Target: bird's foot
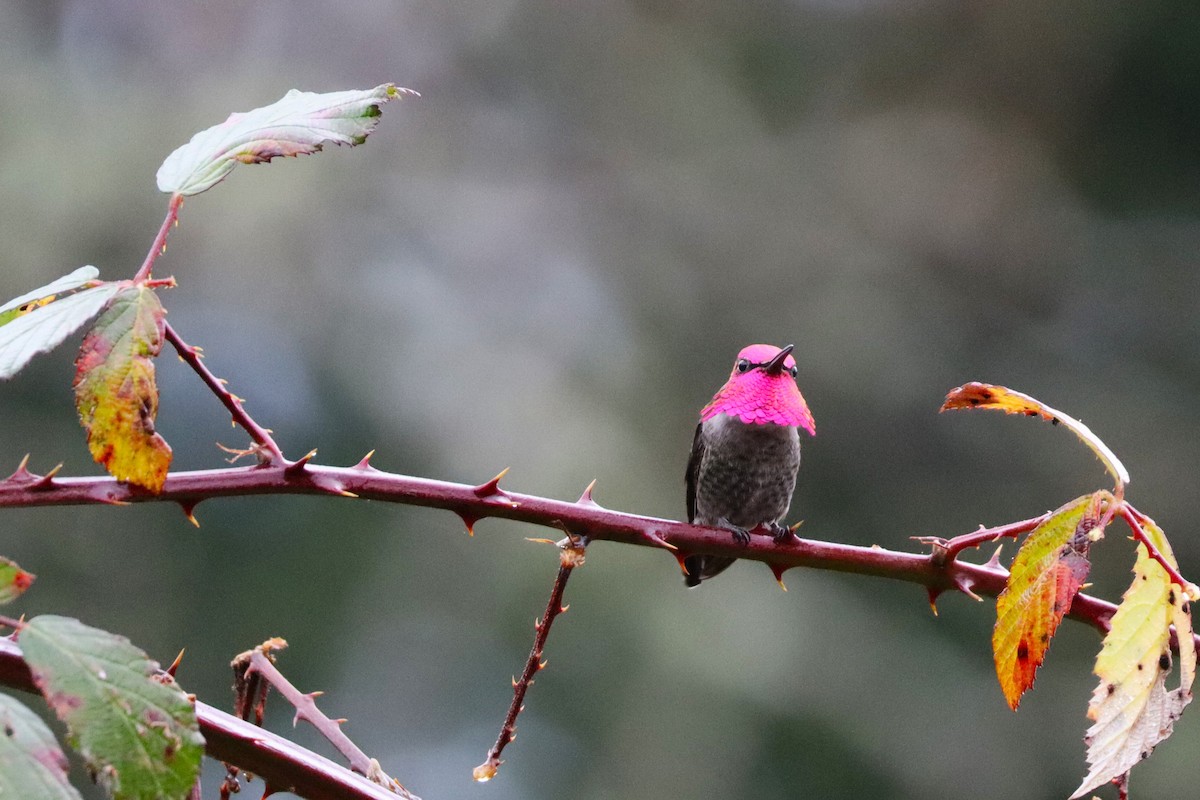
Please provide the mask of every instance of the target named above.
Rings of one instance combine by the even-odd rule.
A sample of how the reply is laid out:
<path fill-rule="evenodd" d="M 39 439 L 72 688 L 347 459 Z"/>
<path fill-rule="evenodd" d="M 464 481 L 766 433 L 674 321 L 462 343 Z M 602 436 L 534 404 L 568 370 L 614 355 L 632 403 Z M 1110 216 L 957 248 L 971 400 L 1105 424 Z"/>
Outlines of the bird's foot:
<path fill-rule="evenodd" d="M 771 522 L 763 525 L 771 535 L 775 544 L 781 544 L 798 541 L 794 528 L 783 525 L 778 522 Z"/>
<path fill-rule="evenodd" d="M 719 526 L 730 531 L 737 543 L 743 546 L 747 546 L 750 541 L 750 532 L 744 528 L 735 525 L 731 523 L 725 518 L 721 518 L 718 522 Z"/>

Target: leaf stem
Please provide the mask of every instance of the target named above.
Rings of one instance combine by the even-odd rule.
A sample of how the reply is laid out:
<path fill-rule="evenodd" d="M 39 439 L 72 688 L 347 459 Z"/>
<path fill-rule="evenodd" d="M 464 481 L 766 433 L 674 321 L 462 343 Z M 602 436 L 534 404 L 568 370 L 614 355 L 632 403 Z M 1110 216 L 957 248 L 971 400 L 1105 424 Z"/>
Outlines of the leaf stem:
<path fill-rule="evenodd" d="M 171 197 L 169 202 L 166 216 L 159 230 L 143 263 L 133 278 L 134 283 L 141 283 L 149 279 L 152 273 L 154 265 L 160 255 L 165 252 L 167 239 L 171 228 L 177 223 L 178 215 L 184 199 L 182 195 L 176 194 Z"/>
<path fill-rule="evenodd" d="M 1129 526 L 1135 540 L 1146 547 L 1148 555 L 1158 563 L 1166 572 L 1173 583 L 1185 590 L 1193 600 L 1200 599 L 1200 590 L 1193 584 L 1184 579 L 1176 566 L 1171 563 L 1150 539 L 1142 526 L 1142 521 L 1149 521 L 1148 517 L 1127 503 L 1121 502 L 1119 512 L 1121 516 Z"/>

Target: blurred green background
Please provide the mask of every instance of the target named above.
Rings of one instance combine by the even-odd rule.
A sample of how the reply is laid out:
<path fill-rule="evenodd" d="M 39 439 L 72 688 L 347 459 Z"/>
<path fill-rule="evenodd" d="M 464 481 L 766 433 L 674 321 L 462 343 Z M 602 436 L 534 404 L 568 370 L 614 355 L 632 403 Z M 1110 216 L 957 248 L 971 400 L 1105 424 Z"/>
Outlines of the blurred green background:
<path fill-rule="evenodd" d="M 166 210 L 153 178 L 161 159 L 195 132 L 296 89 L 325 91 L 397 82 L 424 95 L 385 107 L 383 124 L 364 147 L 236 171 L 224 185 L 188 201 L 158 271 L 181 282 L 163 297 L 173 323 L 294 458 L 317 446 L 322 463 L 349 464 L 374 447 L 379 469 L 477 483 L 509 465 L 511 489 L 572 500 L 595 477 L 597 501 L 611 508 L 676 518 L 683 514 L 682 474 L 696 416 L 745 343 L 796 343 L 801 385 L 817 420 L 792 512 L 808 537 L 913 550 L 912 535 L 952 535 L 1034 515 L 1108 482 L 1099 464 L 1067 432 L 1022 419 L 936 412 L 946 390 L 972 379 L 1012 385 L 1083 419 L 1123 458 L 1133 477 L 1128 496 L 1171 534 L 1185 574 L 1200 575 L 1194 470 L 1200 459 L 1200 273 L 1200 6 L 1170 3 L 606 0 L 571 4 L 530 0 L 161 3 L 149 0 L 8 0 L 0 9 L 0 297 L 9 298 L 90 262 L 108 279 L 133 275 Z M 163 662 L 187 647 L 181 681 L 208 702 L 228 706 L 231 656 L 275 634 L 292 643 L 280 666 L 303 690 L 326 689 L 323 705 L 384 766 L 425 798 L 1065 798 L 1081 779 L 1096 632 L 1066 624 L 1020 713 L 1008 712 L 990 665 L 991 604 L 944 596 L 936 619 L 918 586 L 830 573 L 791 571 L 783 594 L 762 565 L 747 563 L 690 592 L 666 553 L 598 543 L 576 577 L 500 777 L 480 787 L 469 776 L 495 737 L 557 565 L 553 549 L 523 541 L 544 529 L 484 520 L 470 539 L 454 515 L 375 503 L 284 497 L 204 502 L 196 531 L 173 506 L 7 510 L 0 519 L 0 551 L 42 576 L 18 611 L 65 613 L 125 634 Z M 0 464 L 95 474 L 71 405 L 72 346 L 65 346 L 0 388 Z M 160 429 L 175 448 L 177 470 L 221 466 L 224 445 L 247 441 L 190 372 L 171 356 L 160 359 Z M 1132 780 L 1137 796 L 1165 796 L 1200 782 L 1195 711 Z M 1133 551 L 1117 527 L 1096 554 L 1094 592 L 1116 599 L 1126 584 Z"/>

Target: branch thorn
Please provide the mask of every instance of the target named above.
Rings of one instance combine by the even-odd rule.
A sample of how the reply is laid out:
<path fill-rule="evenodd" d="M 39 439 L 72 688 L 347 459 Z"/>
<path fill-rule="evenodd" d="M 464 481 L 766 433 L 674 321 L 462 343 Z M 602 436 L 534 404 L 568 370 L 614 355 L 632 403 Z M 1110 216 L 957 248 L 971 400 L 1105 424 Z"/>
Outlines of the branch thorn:
<path fill-rule="evenodd" d="M 370 460 L 377 451 L 373 449 L 361 458 L 362 459 L 352 468 L 365 471 L 375 469 L 370 465 Z"/>
<path fill-rule="evenodd" d="M 194 510 L 201 500 L 180 500 L 179 504 L 188 521 L 192 523 L 197 529 L 201 526 L 194 514 Z"/>
<path fill-rule="evenodd" d="M 690 575 L 686 565 L 686 559 L 690 556 L 686 552 L 674 547 L 670 547 L 671 553 L 676 559 L 683 575 L 686 576 Z"/>
<path fill-rule="evenodd" d="M 476 496 L 483 500 L 494 500 L 504 502 L 515 507 L 519 504 L 512 501 L 508 494 L 499 489 L 499 484 L 502 478 L 509 472 L 510 468 L 507 467 L 502 470 L 493 478 L 475 487 L 473 491 Z"/>
<path fill-rule="evenodd" d="M 931 610 L 935 617 L 939 615 L 936 603 L 938 597 L 943 593 L 944 589 L 939 587 L 927 586 L 926 589 Z"/>
<path fill-rule="evenodd" d="M 786 566 L 769 563 L 768 565 L 781 589 L 786 592 L 787 588 L 782 579 L 783 574 L 787 568 Z"/>
<path fill-rule="evenodd" d="M 457 512 L 466 528 L 468 535 L 474 537 L 474 525 L 478 522 L 480 518 L 472 514 L 464 512 Z"/>
<path fill-rule="evenodd" d="M 181 665 L 182 659 L 185 653 L 185 649 L 181 649 L 170 666 L 166 668 L 165 672 L 173 678 L 174 678 L 179 667 Z"/>
<path fill-rule="evenodd" d="M 994 569 L 1004 569 L 999 560 L 1001 552 L 1003 548 L 1003 544 L 996 547 L 996 549 L 992 556 L 984 563 L 983 567 Z"/>
<path fill-rule="evenodd" d="M 593 500 L 593 491 L 598 479 L 593 479 L 584 490 L 576 504 L 587 506 L 598 507 L 600 506 Z"/>
<path fill-rule="evenodd" d="M 286 465 L 284 472 L 285 476 L 290 477 L 301 474 L 305 471 L 307 465 L 317 454 L 317 449 L 315 448 L 296 461 Z"/>
<path fill-rule="evenodd" d="M 645 530 L 641 532 L 641 536 L 656 546 L 675 552 L 678 557 L 678 548 L 665 540 L 655 530 Z"/>
<path fill-rule="evenodd" d="M 983 598 L 974 592 L 972 588 L 974 584 L 973 580 L 959 576 L 955 576 L 953 580 L 955 588 L 977 601 L 982 602 Z"/>

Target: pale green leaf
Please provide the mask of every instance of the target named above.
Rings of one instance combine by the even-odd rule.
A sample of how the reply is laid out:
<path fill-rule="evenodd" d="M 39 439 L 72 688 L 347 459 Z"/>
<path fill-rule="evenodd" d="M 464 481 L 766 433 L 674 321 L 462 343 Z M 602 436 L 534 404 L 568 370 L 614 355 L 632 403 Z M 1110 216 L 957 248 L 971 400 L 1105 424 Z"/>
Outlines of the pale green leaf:
<path fill-rule="evenodd" d="M 121 287 L 121 283 L 103 283 L 97 286 L 81 290 L 39 306 L 14 318 L 0 326 L 0 380 L 10 378 L 23 368 L 34 356 L 51 350 L 95 316 Z M 11 302 L 5 307 L 11 311 L 28 302 L 48 297 L 57 292 L 49 290 L 56 285 L 91 268 L 87 267 Z M 76 282 L 75 287 L 82 285 L 88 280 Z M 60 288 L 57 293 L 67 290 Z"/>
<path fill-rule="evenodd" d="M 59 278 L 46 285 L 11 300 L 0 307 L 0 325 L 4 324 L 6 312 L 14 310 L 27 303 L 78 288 L 96 279 L 100 273 L 96 267 L 88 265 L 79 268 L 67 275 Z"/>
<path fill-rule="evenodd" d="M 187 797 L 199 773 L 203 744 L 192 703 L 170 678 L 158 674 L 158 665 L 123 637 L 93 628 L 72 619 L 47 615 L 33 618 L 20 629 L 19 640 L 35 681 L 53 711 L 68 726 L 69 742 L 80 752 L 93 774 L 115 800 L 180 800 Z"/>
<path fill-rule="evenodd" d="M 0 798 L 12 798 L 22 800 L 80 800 L 80 795 L 68 781 L 68 761 L 52 733 L 35 713 L 14 698 L 0 694 L 0 728 L 4 734 L 0 738 Z"/>
<path fill-rule="evenodd" d="M 159 191 L 187 196 L 205 191 L 224 179 L 237 163 L 261 163 L 278 156 L 294 156 L 318 152 L 325 144 L 360 145 L 378 124 L 381 105 L 397 97 L 415 93 L 388 83 L 372 89 L 319 93 L 292 90 L 277 102 L 248 112 L 232 114 L 225 122 L 198 133 L 187 143 L 170 154 L 156 173 Z"/>

